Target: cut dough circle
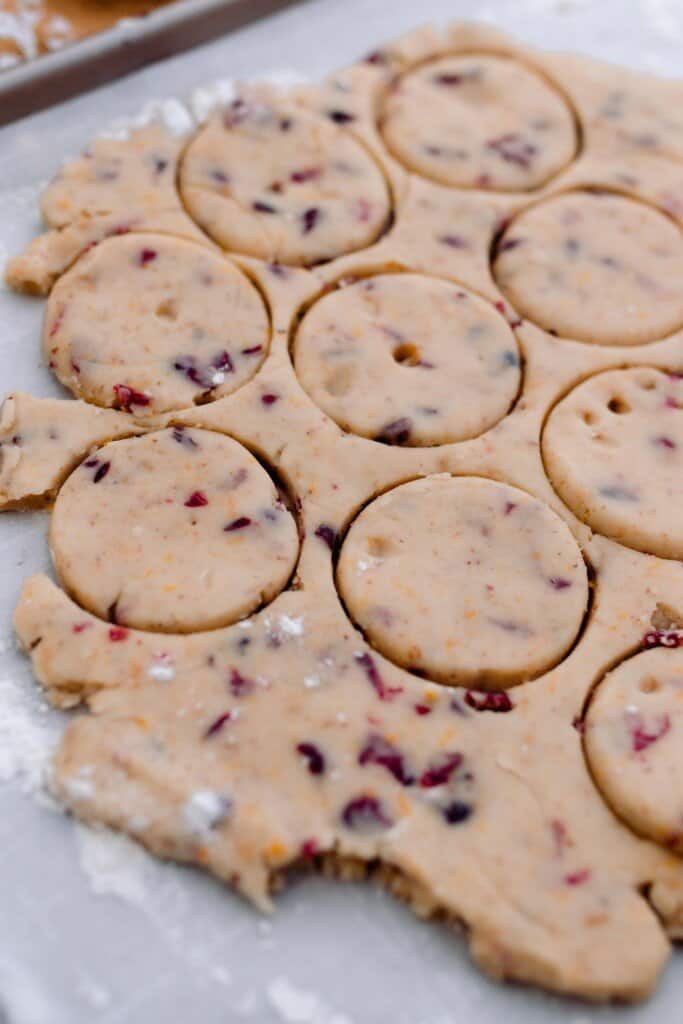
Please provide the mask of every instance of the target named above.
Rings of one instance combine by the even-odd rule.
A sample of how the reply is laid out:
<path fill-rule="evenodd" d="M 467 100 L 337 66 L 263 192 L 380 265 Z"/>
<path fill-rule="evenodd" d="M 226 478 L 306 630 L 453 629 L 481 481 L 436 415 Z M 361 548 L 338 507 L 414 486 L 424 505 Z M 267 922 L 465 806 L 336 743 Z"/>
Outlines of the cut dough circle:
<path fill-rule="evenodd" d="M 540 186 L 573 158 L 577 143 L 573 114 L 560 94 L 540 76 L 516 60 L 494 56 L 472 55 L 448 57 L 426 64 L 404 76 L 390 88 L 384 105 L 382 128 L 385 141 L 395 156 L 410 170 L 444 185 L 506 191 L 525 191 Z"/>
<path fill-rule="evenodd" d="M 84 608 L 121 626 L 169 632 L 187 632 L 218 627 L 236 621 L 273 599 L 286 586 L 298 557 L 298 536 L 295 522 L 266 471 L 249 451 L 231 438 L 208 431 L 172 428 L 135 438 L 113 442 L 96 451 L 75 470 L 58 493 L 51 524 L 50 543 L 54 565 L 61 582 Z"/>
<path fill-rule="evenodd" d="M 550 414 L 541 441 L 546 470 L 557 493 L 577 517 L 596 531 L 630 547 L 666 558 L 683 558 L 683 518 L 680 511 L 683 500 L 683 379 L 647 367 L 608 371 L 586 380 L 562 399 Z"/>
<path fill-rule="evenodd" d="M 506 415 L 518 391 L 521 374 L 516 338 L 504 318 L 483 300 L 449 283 L 415 274 L 392 274 L 368 278 L 326 295 L 305 315 L 295 340 L 294 359 L 298 378 L 315 403 L 347 431 L 369 438 L 410 445 L 437 445 L 478 436 Z"/>
<path fill-rule="evenodd" d="M 665 216 L 643 203 L 608 193 L 573 192 L 544 201 L 521 214 L 506 230 L 498 248 L 493 271 L 499 286 L 519 314 L 547 330 L 568 338 L 604 345 L 635 345 L 658 339 L 683 325 L 683 237 L 679 228 Z"/>
<path fill-rule="evenodd" d="M 518 489 L 488 479 L 439 475 L 403 484 L 374 500 L 354 521 L 343 544 L 338 565 L 338 588 L 351 616 L 377 650 L 397 664 L 442 683 L 500 689 L 534 677 L 558 663 L 578 635 L 588 600 L 587 571 L 578 546 L 564 522 L 546 505 Z"/>
<path fill-rule="evenodd" d="M 261 297 L 252 283 L 223 257 L 193 243 L 165 236 L 141 234 L 107 239 L 84 256 L 56 283 L 47 305 L 43 333 L 44 355 L 60 381 L 75 395 L 97 405 L 118 407 L 134 413 L 139 418 L 219 398 L 236 390 L 253 376 L 268 352 L 269 318 Z"/>
<path fill-rule="evenodd" d="M 223 112 L 213 117 L 189 146 L 181 165 L 180 185 L 188 210 L 200 226 L 225 249 L 287 264 L 311 265 L 366 246 L 375 241 L 387 223 L 391 207 L 386 181 L 374 161 L 359 143 L 327 120 L 302 110 L 248 98 L 237 100 Z"/>
<path fill-rule="evenodd" d="M 602 680 L 590 704 L 585 725 L 585 752 L 596 784 L 617 815 L 637 832 L 683 854 L 683 747 L 680 740 L 683 723 L 683 651 L 663 648 L 643 652 L 625 661 Z"/>

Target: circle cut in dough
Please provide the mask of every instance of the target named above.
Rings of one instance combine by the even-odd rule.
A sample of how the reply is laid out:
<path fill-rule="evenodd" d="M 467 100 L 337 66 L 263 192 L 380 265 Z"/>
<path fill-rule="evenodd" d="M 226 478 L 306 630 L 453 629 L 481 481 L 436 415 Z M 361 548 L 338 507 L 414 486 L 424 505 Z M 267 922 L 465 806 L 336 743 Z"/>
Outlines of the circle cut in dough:
<path fill-rule="evenodd" d="M 578 635 L 588 600 L 587 572 L 578 545 L 561 519 L 541 501 L 507 485 L 476 477 L 454 478 L 440 475 L 402 484 L 373 501 L 354 521 L 343 544 L 338 565 L 338 587 L 351 617 L 378 651 L 396 664 L 443 683 L 500 690 L 538 675 L 558 663 Z"/>
<path fill-rule="evenodd" d="M 476 437 L 501 419 L 508 411 L 518 391 L 521 373 L 519 353 L 514 335 L 505 319 L 480 298 L 449 283 L 415 274 L 392 274 L 368 278 L 326 295 L 307 313 L 298 331 L 294 352 L 296 372 L 303 386 L 315 403 L 344 429 L 367 438 L 409 445 L 436 445 Z"/>
<path fill-rule="evenodd" d="M 376 240 L 389 220 L 390 201 L 386 183 L 377 165 L 359 143 L 328 121 L 306 111 L 247 98 L 238 100 L 208 122 L 188 148 L 181 167 L 181 189 L 189 212 L 201 227 L 225 249 L 287 264 L 311 265 L 369 245 Z"/>
<path fill-rule="evenodd" d="M 564 337 L 604 345 L 635 345 L 661 338 L 683 325 L 683 237 L 679 228 L 665 216 L 642 203 L 613 194 L 574 192 L 544 201 L 520 215 L 505 232 L 497 251 L 493 269 L 498 285 L 519 314 L 547 330 Z"/>
<path fill-rule="evenodd" d="M 666 558 L 683 558 L 683 378 L 645 367 L 608 371 L 585 380 L 558 403 L 549 416 L 541 441 L 545 465 L 554 489 L 576 516 L 596 531 L 630 547 Z"/>
<path fill-rule="evenodd" d="M 166 236 L 140 234 L 107 239 L 81 258 L 55 285 L 47 305 L 43 334 L 44 355 L 60 381 L 75 395 L 97 405 L 123 408 L 139 418 L 219 398 L 236 390 L 251 378 L 264 360 L 269 344 L 269 319 L 258 291 L 245 276 L 221 256 L 195 244 Z"/>
<path fill-rule="evenodd" d="M 662 647 L 643 652 L 627 660 L 605 676 L 590 704 L 585 724 L 584 740 L 586 755 L 595 783 L 616 814 L 636 832 L 683 855 L 683 747 L 680 739 L 683 728 L 683 652 Z"/>
<path fill-rule="evenodd" d="M 383 136 L 392 153 L 410 170 L 446 186 L 506 191 L 524 191 L 539 187 L 573 158 L 577 143 L 573 115 L 561 95 L 540 76 L 514 59 L 494 56 L 472 55 L 447 57 L 426 64 L 402 77 L 390 90 L 385 101 L 382 123 Z"/>
<path fill-rule="evenodd" d="M 246 616 L 274 598 L 287 585 L 298 555 L 297 526 L 266 471 L 244 446 L 225 436 L 208 431 L 172 428 L 135 438 L 108 443 L 79 465 L 59 491 L 52 518 L 50 540 L 53 561 L 60 580 L 79 604 L 94 614 L 123 626 L 169 632 L 187 632 L 224 626 Z"/>

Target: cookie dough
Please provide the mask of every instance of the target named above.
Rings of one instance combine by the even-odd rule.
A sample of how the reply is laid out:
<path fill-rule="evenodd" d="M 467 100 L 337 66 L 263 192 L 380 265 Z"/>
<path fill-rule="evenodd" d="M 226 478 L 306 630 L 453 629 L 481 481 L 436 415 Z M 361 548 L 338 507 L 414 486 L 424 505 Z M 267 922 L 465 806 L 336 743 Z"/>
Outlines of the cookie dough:
<path fill-rule="evenodd" d="M 524 317 L 560 336 L 603 345 L 636 345 L 664 337 L 683 325 L 683 239 L 680 229 L 665 216 L 647 205 L 619 195 L 593 192 L 573 192 L 541 202 L 515 219 L 500 240 L 494 266 L 496 280 L 514 308 Z"/>
<path fill-rule="evenodd" d="M 100 406 L 112 406 L 143 417 L 219 398 L 236 390 L 254 375 L 265 358 L 269 343 L 269 319 L 261 297 L 248 278 L 220 256 L 189 242 L 160 235 L 126 235 L 103 242 L 80 259 L 56 284 L 47 303 L 43 334 L 44 356 L 60 381 L 74 394 Z"/>
<path fill-rule="evenodd" d="M 328 120 L 291 106 L 249 96 L 236 99 L 225 111 L 214 117 L 189 145 L 181 166 L 180 185 L 188 210 L 200 226 L 225 249 L 286 264 L 311 265 L 372 244 L 386 226 L 391 208 L 386 182 L 377 164 L 360 144 Z"/>
<path fill-rule="evenodd" d="M 594 376 L 573 389 L 552 411 L 543 434 L 542 447 L 547 472 L 558 494 L 581 520 L 599 532 L 633 548 L 666 558 L 683 558 L 683 522 L 681 515 L 683 460 L 683 377 L 644 367 L 610 371 Z"/>
<path fill-rule="evenodd" d="M 395 274 L 372 277 L 340 289 L 322 298 L 306 315 L 298 331 L 294 350 L 295 368 L 303 386 L 317 404 L 345 430 L 376 440 L 409 445 L 437 445 L 478 436 L 506 414 L 518 391 L 521 375 L 518 348 L 513 332 L 501 314 L 480 299 L 455 285 L 415 274 Z"/>
<path fill-rule="evenodd" d="M 299 553 L 296 524 L 267 473 L 248 451 L 232 439 L 212 432 L 172 428 L 138 438 L 106 444 L 82 462 L 59 491 L 51 523 L 50 544 L 55 569 L 62 583 L 83 607 L 114 624 L 115 631 L 125 627 L 172 632 L 212 629 L 240 619 L 271 600 L 287 584 Z"/>
<path fill-rule="evenodd" d="M 585 749 L 595 782 L 617 815 L 635 831 L 683 855 L 683 753 L 679 735 L 683 726 L 683 651 L 661 647 L 640 654 L 623 662 L 602 680 L 590 705 L 585 728 Z"/>
<path fill-rule="evenodd" d="M 572 112 L 558 91 L 538 74 L 516 60 L 495 56 L 475 54 L 448 57 L 426 64 L 398 79 L 389 89 L 383 112 L 382 132 L 389 149 L 407 168 L 436 182 L 453 187 L 508 191 L 536 189 L 571 160 L 577 144 Z"/>
<path fill-rule="evenodd" d="M 442 683 L 495 689 L 504 688 L 541 674 L 561 659 L 577 636 L 588 599 L 586 569 L 578 547 L 562 520 L 540 501 L 515 488 L 480 478 L 437 476 L 399 486 L 374 501 L 355 520 L 342 547 L 338 568 L 338 585 L 347 609 L 374 647 L 392 661 Z"/>

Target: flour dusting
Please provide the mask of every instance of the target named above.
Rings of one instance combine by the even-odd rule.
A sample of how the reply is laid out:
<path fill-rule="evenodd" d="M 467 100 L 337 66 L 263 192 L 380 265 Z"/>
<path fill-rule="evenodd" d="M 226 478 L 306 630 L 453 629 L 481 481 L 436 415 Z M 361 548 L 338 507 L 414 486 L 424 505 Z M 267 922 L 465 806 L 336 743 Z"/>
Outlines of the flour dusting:
<path fill-rule="evenodd" d="M 97 895 L 113 895 L 137 906 L 146 904 L 148 879 L 151 868 L 151 858 L 140 846 L 125 836 L 106 829 L 87 826 L 77 823 L 75 827 L 80 864 L 92 892 Z"/>
<path fill-rule="evenodd" d="M 297 987 L 285 976 L 278 976 L 268 984 L 266 992 L 268 1002 L 285 1024 L 353 1024 L 351 1018 L 330 1008 L 316 993 Z"/>

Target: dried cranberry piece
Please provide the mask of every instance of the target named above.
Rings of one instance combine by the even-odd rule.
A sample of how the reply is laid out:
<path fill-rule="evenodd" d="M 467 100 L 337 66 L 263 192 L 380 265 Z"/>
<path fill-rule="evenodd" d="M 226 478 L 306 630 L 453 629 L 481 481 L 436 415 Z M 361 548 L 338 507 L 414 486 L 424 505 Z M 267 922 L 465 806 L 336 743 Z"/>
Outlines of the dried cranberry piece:
<path fill-rule="evenodd" d="M 252 520 L 249 517 L 243 516 L 236 519 L 223 528 L 225 532 L 231 532 L 240 530 L 248 527 L 252 524 Z"/>
<path fill-rule="evenodd" d="M 440 243 L 452 248 L 461 250 L 469 248 L 469 243 L 463 236 L 449 233 L 438 237 L 437 241 Z"/>
<path fill-rule="evenodd" d="M 323 523 L 318 526 L 314 532 L 316 537 L 320 539 L 329 547 L 330 551 L 333 551 L 337 540 L 337 532 L 330 525 Z"/>
<path fill-rule="evenodd" d="M 252 209 L 256 212 L 272 215 L 278 213 L 278 210 L 273 205 L 261 200 L 252 201 Z"/>
<path fill-rule="evenodd" d="M 679 630 L 652 630 L 645 634 L 643 641 L 643 646 L 647 648 L 660 647 L 677 648 L 683 644 L 683 631 Z"/>
<path fill-rule="evenodd" d="M 302 858 L 309 859 L 317 856 L 320 850 L 318 841 L 312 837 L 302 842 L 300 848 L 300 854 Z"/>
<path fill-rule="evenodd" d="M 486 145 L 488 149 L 496 153 L 506 162 L 511 163 L 523 169 L 528 169 L 538 150 L 537 146 L 517 133 L 506 133 L 495 139 L 489 140 Z"/>
<path fill-rule="evenodd" d="M 344 825 L 352 829 L 362 831 L 373 831 L 391 827 L 393 822 L 386 813 L 379 799 L 371 795 L 363 794 L 349 801 L 344 808 L 341 815 L 341 819 Z"/>
<path fill-rule="evenodd" d="M 84 621 L 86 622 L 77 623 L 72 626 L 72 632 L 75 634 L 79 634 L 83 632 L 92 626 L 92 622 L 88 621 Z"/>
<path fill-rule="evenodd" d="M 114 392 L 119 405 L 124 411 L 131 411 L 132 406 L 136 405 L 145 407 L 150 405 L 151 400 L 150 396 L 127 385 L 121 384 L 113 385 Z"/>
<path fill-rule="evenodd" d="M 290 173 L 290 181 L 297 184 L 304 183 L 318 179 L 322 173 L 322 168 L 316 166 L 312 166 Z"/>
<path fill-rule="evenodd" d="M 410 418 L 406 417 L 402 417 L 385 425 L 375 439 L 380 442 L 397 445 L 402 445 L 406 444 L 410 441 L 412 434 L 412 422 Z"/>
<path fill-rule="evenodd" d="M 184 426 L 180 426 L 172 428 L 172 436 L 173 440 L 182 445 L 193 448 L 197 448 L 198 444 L 191 435 L 187 433 Z"/>
<path fill-rule="evenodd" d="M 246 101 L 242 97 L 238 97 L 228 106 L 223 115 L 223 124 L 226 129 L 230 129 L 241 123 L 248 115 L 248 109 Z"/>
<path fill-rule="evenodd" d="M 359 765 L 375 764 L 386 768 L 398 782 L 405 786 L 414 785 L 415 779 L 406 769 L 404 762 L 404 757 L 397 747 L 384 737 L 376 733 L 372 733 L 368 737 L 364 746 L 360 752 L 358 759 Z"/>
<path fill-rule="evenodd" d="M 184 503 L 185 507 L 194 508 L 207 506 L 209 502 L 205 494 L 201 491 L 194 491 Z"/>
<path fill-rule="evenodd" d="M 354 115 L 342 109 L 335 109 L 327 111 L 328 118 L 337 124 L 347 124 L 354 121 L 356 119 Z"/>
<path fill-rule="evenodd" d="M 207 729 L 204 734 L 204 739 L 207 739 L 217 734 L 231 718 L 231 712 L 227 711 L 218 717 Z"/>
<path fill-rule="evenodd" d="M 570 886 L 575 886 L 583 884 L 589 881 L 591 874 L 590 869 L 582 869 L 568 874 L 564 876 L 564 882 Z"/>
<path fill-rule="evenodd" d="M 425 788 L 431 788 L 447 784 L 452 775 L 461 766 L 463 759 L 463 755 L 458 752 L 452 752 L 444 755 L 436 762 L 432 763 L 425 771 L 420 778 L 420 787 Z"/>
<path fill-rule="evenodd" d="M 572 587 L 572 582 L 563 577 L 550 577 L 549 580 L 550 583 L 554 589 L 560 591 Z"/>
<path fill-rule="evenodd" d="M 415 704 L 414 707 L 415 712 L 420 716 L 424 716 L 430 714 L 433 709 L 431 706 L 423 704 Z"/>
<path fill-rule="evenodd" d="M 675 450 L 677 446 L 676 442 L 668 436 L 662 435 L 653 439 L 653 443 L 659 446 L 669 450 Z"/>
<path fill-rule="evenodd" d="M 483 692 L 479 691 L 467 690 L 465 696 L 465 702 L 476 711 L 482 711 L 505 712 L 511 711 L 514 707 L 512 700 L 506 692 L 493 692 L 489 691 Z"/>
<path fill-rule="evenodd" d="M 522 244 L 523 239 L 515 238 L 511 238 L 503 241 L 498 248 L 498 252 L 501 253 L 512 250 Z"/>
<path fill-rule="evenodd" d="M 473 814 L 473 809 L 471 805 L 459 800 L 454 800 L 442 808 L 442 813 L 446 821 L 449 825 L 455 824 L 459 824 L 467 820 Z"/>
<path fill-rule="evenodd" d="M 641 752 L 656 742 L 669 732 L 671 727 L 671 721 L 669 715 L 665 713 L 660 717 L 659 723 L 656 727 L 654 732 L 647 732 L 642 723 L 641 717 L 637 713 L 630 717 L 630 729 L 633 751 L 637 753 Z"/>
<path fill-rule="evenodd" d="M 278 401 L 280 396 L 276 394 L 272 393 L 266 393 L 261 396 L 261 403 L 269 407 Z"/>
<path fill-rule="evenodd" d="M 138 258 L 139 265 L 144 267 L 151 262 L 157 259 L 158 253 L 154 250 L 150 248 L 143 248 L 140 252 Z"/>
<path fill-rule="evenodd" d="M 316 226 L 321 215 L 320 209 L 316 207 L 310 207 L 305 210 L 302 215 L 302 228 L 303 234 L 307 234 L 313 231 Z"/>
<path fill-rule="evenodd" d="M 246 356 L 250 356 L 255 355 L 261 353 L 263 349 L 263 345 L 260 344 L 245 348 L 241 350 L 241 354 Z"/>
<path fill-rule="evenodd" d="M 153 158 L 154 162 L 154 170 L 155 174 L 160 175 L 167 168 L 169 161 L 163 157 L 156 156 Z"/>
<path fill-rule="evenodd" d="M 299 743 L 296 748 L 297 752 L 309 762 L 307 766 L 309 772 L 314 775 L 320 775 L 324 773 L 326 764 L 324 756 L 318 747 L 313 743 L 308 741 Z"/>
<path fill-rule="evenodd" d="M 396 695 L 404 691 L 402 687 L 390 687 L 384 682 L 373 658 L 368 652 L 356 653 L 354 657 L 357 663 L 364 669 L 369 680 L 380 699 L 389 701 Z"/>
<path fill-rule="evenodd" d="M 237 697 L 241 697 L 249 695 L 255 689 L 256 685 L 255 681 L 242 675 L 239 671 L 233 668 L 231 672 L 229 683 L 230 689 L 233 695 Z"/>
<path fill-rule="evenodd" d="M 110 461 L 106 461 L 99 465 L 93 477 L 93 483 L 97 484 L 106 477 L 110 469 L 111 465 Z"/>
<path fill-rule="evenodd" d="M 109 640 L 112 642 L 122 642 L 126 640 L 130 632 L 124 627 L 115 626 L 110 628 L 108 632 Z"/>

